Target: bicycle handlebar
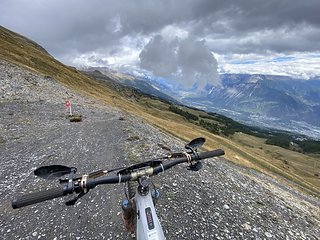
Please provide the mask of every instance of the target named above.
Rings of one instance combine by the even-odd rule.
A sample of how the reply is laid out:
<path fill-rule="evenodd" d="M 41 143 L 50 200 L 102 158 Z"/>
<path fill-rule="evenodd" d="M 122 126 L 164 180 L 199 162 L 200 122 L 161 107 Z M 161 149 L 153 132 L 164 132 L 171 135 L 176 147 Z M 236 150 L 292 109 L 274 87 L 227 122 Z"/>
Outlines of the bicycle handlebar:
<path fill-rule="evenodd" d="M 197 160 L 195 159 L 196 161 L 208 158 L 224 155 L 225 154 L 224 150 L 220 149 L 217 149 L 217 150 L 202 152 L 198 153 L 199 158 Z"/>
<path fill-rule="evenodd" d="M 224 151 L 222 149 L 219 149 L 211 151 L 197 153 L 197 155 L 190 155 L 191 159 L 190 161 L 197 161 L 208 158 L 215 157 L 219 156 L 224 155 Z M 168 161 L 167 163 L 163 164 L 163 170 L 161 166 L 159 166 L 155 167 L 153 173 L 156 174 L 157 174 L 172 167 L 176 165 L 184 162 L 188 162 L 188 161 L 187 157 L 181 157 L 183 158 L 179 158 L 172 161 Z"/>
<path fill-rule="evenodd" d="M 64 187 L 60 186 L 61 187 L 58 187 L 42 191 L 30 193 L 16 197 L 12 200 L 12 205 L 13 209 L 14 209 L 18 208 L 37 203 L 44 201 L 49 200 L 67 195 L 67 191 Z"/>
<path fill-rule="evenodd" d="M 204 159 L 224 155 L 224 151 L 222 149 L 218 149 L 212 151 L 202 152 L 194 154 L 185 154 L 185 156 L 164 162 L 157 166 L 151 167 L 127 174 L 123 175 L 119 174 L 115 176 L 110 176 L 102 177 L 95 179 L 88 179 L 84 186 L 77 185 L 77 187 L 88 190 L 93 188 L 98 185 L 105 184 L 110 184 L 126 182 L 131 180 L 135 180 L 140 177 L 145 175 L 150 176 L 155 175 L 168 169 L 178 164 L 186 162 L 198 161 Z M 12 206 L 14 209 L 37 203 L 44 201 L 49 200 L 67 195 L 69 193 L 75 192 L 74 189 L 70 190 L 68 189 L 67 185 L 66 185 L 43 191 L 41 191 L 27 194 L 16 197 L 12 200 Z"/>

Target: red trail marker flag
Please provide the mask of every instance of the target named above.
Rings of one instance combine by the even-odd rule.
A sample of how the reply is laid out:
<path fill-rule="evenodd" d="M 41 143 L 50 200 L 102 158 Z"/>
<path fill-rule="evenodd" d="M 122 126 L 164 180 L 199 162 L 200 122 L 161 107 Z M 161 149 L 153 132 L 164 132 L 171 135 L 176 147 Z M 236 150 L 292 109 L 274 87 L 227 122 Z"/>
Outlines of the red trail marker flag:
<path fill-rule="evenodd" d="M 66 101 L 66 111 L 70 110 L 69 111 L 69 113 L 72 117 L 72 113 L 71 104 L 70 100 L 66 100 L 65 103 Z"/>

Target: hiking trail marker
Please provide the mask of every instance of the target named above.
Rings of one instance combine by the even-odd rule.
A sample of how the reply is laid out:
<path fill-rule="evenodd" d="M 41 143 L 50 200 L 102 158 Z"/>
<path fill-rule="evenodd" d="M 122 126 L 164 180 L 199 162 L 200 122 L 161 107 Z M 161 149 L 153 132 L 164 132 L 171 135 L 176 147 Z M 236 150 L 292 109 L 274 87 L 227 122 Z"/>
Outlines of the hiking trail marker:
<path fill-rule="evenodd" d="M 69 111 L 69 115 L 72 116 L 72 111 L 71 104 L 70 100 L 66 100 L 65 103 L 66 101 L 66 111 L 70 110 Z"/>

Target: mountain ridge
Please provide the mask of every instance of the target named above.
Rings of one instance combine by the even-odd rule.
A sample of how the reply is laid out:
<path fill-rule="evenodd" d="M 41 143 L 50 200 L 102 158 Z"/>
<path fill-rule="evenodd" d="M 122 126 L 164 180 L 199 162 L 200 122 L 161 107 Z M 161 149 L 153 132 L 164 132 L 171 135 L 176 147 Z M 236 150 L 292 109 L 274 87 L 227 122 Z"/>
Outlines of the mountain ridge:
<path fill-rule="evenodd" d="M 132 76 L 113 71 L 107 68 L 97 67 L 89 67 L 85 69 L 84 68 L 83 72 L 97 79 L 100 79 L 108 81 L 113 81 L 120 84 L 139 90 L 146 94 L 156 97 L 158 97 L 167 101 L 170 102 L 177 104 L 182 104 L 179 101 L 168 95 L 159 89 L 155 87 L 147 81 L 145 81 L 142 79 Z"/>

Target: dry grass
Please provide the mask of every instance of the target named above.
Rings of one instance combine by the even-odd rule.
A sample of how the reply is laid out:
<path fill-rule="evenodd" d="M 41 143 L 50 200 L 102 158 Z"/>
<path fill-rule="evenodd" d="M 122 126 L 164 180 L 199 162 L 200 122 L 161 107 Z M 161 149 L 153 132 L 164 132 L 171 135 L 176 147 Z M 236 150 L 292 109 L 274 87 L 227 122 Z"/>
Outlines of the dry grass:
<path fill-rule="evenodd" d="M 134 109 L 122 105 L 123 109 L 140 116 L 150 123 L 156 126 L 166 132 L 186 141 L 201 136 L 207 138 L 206 149 L 210 149 L 221 148 L 225 150 L 226 154 L 226 158 L 238 164 L 252 168 L 278 178 L 280 176 L 290 180 L 304 190 L 314 194 L 319 195 L 320 181 L 319 177 L 315 176 L 314 173 L 319 170 L 320 164 L 319 159 L 275 146 L 265 144 L 263 139 L 244 134 L 238 133 L 231 139 L 212 134 L 200 127 L 187 121 L 182 117 L 166 110 L 169 107 L 159 101 L 153 100 L 151 104 L 147 107 L 137 105 Z M 285 165 L 285 160 L 289 163 Z M 194 115 L 198 112 L 193 111 Z"/>
<path fill-rule="evenodd" d="M 64 85 L 83 94 L 90 96 L 98 100 L 104 104 L 114 106 L 139 116 L 160 129 L 177 137 L 187 142 L 192 139 L 201 136 L 207 138 L 206 149 L 212 149 L 221 148 L 225 150 L 226 154 L 226 158 L 238 164 L 252 168 L 278 178 L 283 177 L 290 180 L 304 190 L 310 192 L 319 196 L 320 190 L 320 177 L 313 175 L 320 172 L 320 163 L 319 156 L 308 156 L 295 152 L 277 147 L 264 144 L 264 140 L 243 134 L 237 134 L 231 139 L 212 134 L 200 127 L 187 121 L 182 117 L 167 110 L 168 105 L 158 100 L 143 97 L 138 100 L 131 100 L 124 97 L 104 83 L 92 79 L 73 68 L 64 65 L 57 61 L 49 55 L 43 49 L 33 42 L 21 36 L 0 27 L 0 58 L 4 59 L 35 72 L 52 77 L 59 81 Z M 192 114 L 203 114 L 203 112 L 198 112 L 192 109 Z"/>

